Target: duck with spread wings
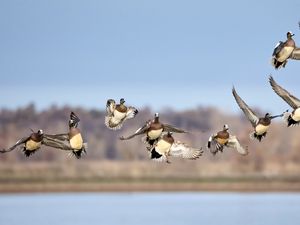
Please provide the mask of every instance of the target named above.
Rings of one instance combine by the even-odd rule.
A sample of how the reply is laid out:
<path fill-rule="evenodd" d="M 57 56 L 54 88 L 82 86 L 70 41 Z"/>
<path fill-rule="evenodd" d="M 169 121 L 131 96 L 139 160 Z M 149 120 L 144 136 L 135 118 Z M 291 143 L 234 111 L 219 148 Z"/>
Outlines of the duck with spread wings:
<path fill-rule="evenodd" d="M 144 141 L 148 144 L 148 148 L 150 149 L 157 141 L 161 136 L 162 134 L 166 132 L 183 133 L 187 133 L 187 131 L 180 129 L 168 124 L 162 123 L 160 122 L 158 113 L 156 113 L 155 116 L 154 120 L 148 120 L 145 124 L 145 125 L 136 130 L 133 134 L 127 137 L 120 137 L 121 140 L 126 140 L 136 137 L 134 136 L 145 135 Z"/>
<path fill-rule="evenodd" d="M 255 113 L 242 99 L 237 93 L 234 87 L 233 86 L 232 93 L 238 105 L 252 125 L 255 131 L 250 134 L 250 138 L 254 138 L 260 141 L 261 141 L 263 137 L 265 137 L 270 126 L 271 122 L 272 119 L 283 116 L 283 114 L 272 116 L 268 113 L 266 113 L 264 117 L 258 117 Z"/>
<path fill-rule="evenodd" d="M 270 75 L 269 81 L 271 86 L 275 93 L 279 96 L 288 104 L 293 108 L 293 111 L 291 112 L 286 111 L 283 117 L 286 122 L 288 127 L 290 126 L 299 124 L 300 120 L 300 100 L 296 97 L 291 94 L 286 90 L 276 83 L 273 77 L 271 76 Z"/>

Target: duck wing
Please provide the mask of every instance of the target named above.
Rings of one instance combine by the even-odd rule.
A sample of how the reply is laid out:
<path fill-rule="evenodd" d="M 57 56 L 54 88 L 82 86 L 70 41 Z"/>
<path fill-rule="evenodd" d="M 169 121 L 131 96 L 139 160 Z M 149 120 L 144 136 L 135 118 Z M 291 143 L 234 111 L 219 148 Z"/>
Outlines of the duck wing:
<path fill-rule="evenodd" d="M 18 146 L 27 142 L 30 138 L 31 137 L 24 137 L 20 139 L 14 144 L 14 145 L 7 149 L 4 149 L 0 150 L 0 153 L 4 153 L 12 151 Z"/>
<path fill-rule="evenodd" d="M 272 76 L 270 76 L 269 79 L 270 84 L 275 93 L 278 95 L 294 109 L 300 107 L 300 100 L 291 94 L 286 90 L 280 86 L 276 83 Z"/>
<path fill-rule="evenodd" d="M 187 131 L 180 129 L 168 124 L 162 124 L 163 126 L 163 131 L 166 132 L 183 133 L 188 133 Z"/>
<path fill-rule="evenodd" d="M 229 139 L 227 143 L 227 147 L 233 148 L 239 153 L 242 155 L 247 155 L 248 153 L 248 147 L 244 148 L 240 145 L 239 140 L 235 137 L 237 136 L 230 135 Z"/>
<path fill-rule="evenodd" d="M 279 41 L 276 45 L 273 51 L 273 52 L 272 56 L 275 57 L 276 57 L 277 54 L 284 48 L 285 42 Z"/>
<path fill-rule="evenodd" d="M 290 57 L 292 59 L 296 60 L 300 60 L 300 47 L 299 49 L 298 47 L 294 49 Z"/>
<path fill-rule="evenodd" d="M 151 123 L 151 121 L 147 121 L 145 125 L 136 130 L 133 134 L 126 137 L 120 137 L 120 140 L 127 140 L 131 139 L 136 136 L 141 135 L 146 133 L 150 127 Z"/>
<path fill-rule="evenodd" d="M 112 116 L 114 111 L 116 107 L 116 105 L 115 100 L 111 99 L 108 99 L 106 105 L 106 109 L 108 116 Z"/>
<path fill-rule="evenodd" d="M 125 116 L 124 121 L 128 119 L 134 118 L 138 113 L 138 110 L 134 107 L 131 106 L 127 108 L 126 118 Z"/>
<path fill-rule="evenodd" d="M 195 148 L 191 147 L 186 144 L 179 141 L 177 141 L 173 143 L 170 149 L 169 155 L 171 156 L 184 158 L 187 159 L 196 159 L 200 157 L 203 153 L 203 152 L 202 148 Z"/>
<path fill-rule="evenodd" d="M 54 140 L 55 141 L 59 140 L 60 141 L 64 141 L 69 140 L 69 135 L 68 133 L 64 133 L 62 134 L 56 134 L 54 135 L 44 134 L 44 139 Z"/>
<path fill-rule="evenodd" d="M 259 120 L 259 118 L 257 116 L 251 109 L 241 98 L 237 93 L 234 87 L 233 86 L 232 93 L 237 103 L 240 108 L 244 113 L 248 119 L 251 123 L 253 127 L 255 127 Z"/>

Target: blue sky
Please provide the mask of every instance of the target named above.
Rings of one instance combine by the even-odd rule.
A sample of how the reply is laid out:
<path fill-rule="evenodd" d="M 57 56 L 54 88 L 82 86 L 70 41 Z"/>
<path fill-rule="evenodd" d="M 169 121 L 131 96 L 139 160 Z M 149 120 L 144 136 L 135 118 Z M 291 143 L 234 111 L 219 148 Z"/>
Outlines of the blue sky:
<path fill-rule="evenodd" d="M 276 81 L 300 98 L 299 81 L 300 61 L 290 61 L 285 69 L 276 71 L 270 66 L 270 58 L 275 44 L 280 40 L 285 40 L 287 31 L 292 30 L 295 34 L 295 41 L 300 43 L 300 32 L 298 28 L 300 1 L 266 1 L 262 2 L 246 1 L 161 1 L 125 0 L 113 1 L 30 1 L 0 1 L 0 72 L 1 76 L 0 91 L 0 108 L 15 108 L 24 106 L 31 102 L 35 103 L 40 110 L 53 104 L 77 106 L 103 109 L 107 98 L 125 98 L 127 103 L 138 107 L 149 106 L 157 110 L 169 107 L 180 110 L 202 106 L 216 106 L 225 111 L 234 111 L 239 110 L 231 94 L 232 84 L 248 104 L 276 113 L 288 108 L 272 91 L 267 81 L 268 75 L 272 73 Z"/>

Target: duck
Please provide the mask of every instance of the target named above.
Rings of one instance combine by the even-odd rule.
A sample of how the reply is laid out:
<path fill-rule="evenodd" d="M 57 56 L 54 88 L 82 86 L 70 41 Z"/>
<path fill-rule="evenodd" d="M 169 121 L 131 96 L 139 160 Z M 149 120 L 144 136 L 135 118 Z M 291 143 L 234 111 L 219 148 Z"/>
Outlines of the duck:
<path fill-rule="evenodd" d="M 234 87 L 233 86 L 232 93 L 238 105 L 245 115 L 252 125 L 255 131 L 251 133 L 250 136 L 251 139 L 256 139 L 260 142 L 261 141 L 263 137 L 265 137 L 270 126 L 271 122 L 274 118 L 281 117 L 283 116 L 283 114 L 272 116 L 271 117 L 270 113 L 266 113 L 264 117 L 258 117 L 255 113 L 242 99 L 237 93 Z"/>
<path fill-rule="evenodd" d="M 222 130 L 210 136 L 207 145 L 207 147 L 213 155 L 216 155 L 217 152 L 223 152 L 224 147 L 233 148 L 240 154 L 244 156 L 247 155 L 248 155 L 248 147 L 245 147 L 245 148 L 241 146 L 239 141 L 236 136 L 232 135 L 229 134 L 228 129 L 229 131 L 229 126 L 226 124 L 225 123 Z M 213 147 L 214 145 L 214 149 Z"/>
<path fill-rule="evenodd" d="M 79 130 L 78 125 L 80 121 L 79 117 L 73 112 L 70 113 L 69 126 L 69 133 L 51 135 L 45 134 L 44 137 L 44 144 L 48 146 L 64 150 L 68 150 L 71 151 L 74 156 L 78 159 L 82 158 L 82 153 L 86 153 L 87 147 L 87 143 L 84 142 L 83 139 L 80 129 Z"/>
<path fill-rule="evenodd" d="M 147 144 L 147 148 L 151 148 L 158 140 L 164 132 L 186 133 L 187 133 L 187 131 L 180 129 L 168 124 L 162 123 L 160 122 L 159 117 L 159 113 L 155 113 L 154 118 L 153 120 L 149 120 L 141 127 L 136 130 L 133 134 L 128 136 L 129 137 L 120 137 L 120 140 L 127 140 L 131 139 L 136 136 L 141 135 L 146 135 L 144 136 L 146 137 L 142 138 L 143 142 Z"/>
<path fill-rule="evenodd" d="M 32 155 L 38 150 L 39 150 L 41 146 L 43 141 L 44 133 L 42 129 L 40 129 L 36 132 L 35 133 L 32 129 L 32 133 L 28 136 L 22 138 L 17 141 L 14 145 L 7 149 L 0 150 L 1 153 L 4 153 L 12 151 L 18 147 L 18 146 L 22 145 L 22 150 L 24 154 L 26 157 L 30 157 Z"/>
<path fill-rule="evenodd" d="M 138 110 L 134 107 L 130 106 L 128 107 L 124 104 L 125 102 L 124 98 L 121 98 L 119 104 L 116 104 L 115 100 L 113 99 L 109 99 L 107 100 L 106 109 L 107 114 L 105 117 L 105 125 L 110 129 L 114 130 L 118 130 L 122 128 L 123 124 L 127 119 L 131 119 L 135 117 L 138 113 Z"/>
<path fill-rule="evenodd" d="M 180 157 L 186 159 L 197 159 L 201 156 L 202 156 L 203 152 L 202 148 L 193 148 L 184 143 L 179 141 L 175 141 L 172 135 L 172 132 L 167 132 L 166 134 L 162 135 L 158 141 L 150 150 L 150 158 L 155 161 L 162 162 L 170 163 L 169 158 L 169 156 L 178 157 Z"/>
<path fill-rule="evenodd" d="M 294 34 L 290 31 L 285 35 L 287 35 L 287 39 L 285 42 L 279 41 L 281 42 L 278 42 L 273 51 L 271 63 L 275 69 L 278 69 L 282 67 L 284 68 L 286 65 L 289 58 L 297 60 L 300 60 L 300 48 L 297 48 L 294 40 L 293 39 Z"/>
<path fill-rule="evenodd" d="M 280 97 L 289 105 L 293 108 L 293 111 L 292 112 L 288 112 L 288 110 L 284 113 L 283 118 L 287 124 L 288 127 L 295 125 L 298 125 L 300 122 L 300 100 L 296 97 L 291 94 L 286 90 L 277 84 L 272 76 L 269 77 L 269 82 L 272 88 L 276 94 Z"/>

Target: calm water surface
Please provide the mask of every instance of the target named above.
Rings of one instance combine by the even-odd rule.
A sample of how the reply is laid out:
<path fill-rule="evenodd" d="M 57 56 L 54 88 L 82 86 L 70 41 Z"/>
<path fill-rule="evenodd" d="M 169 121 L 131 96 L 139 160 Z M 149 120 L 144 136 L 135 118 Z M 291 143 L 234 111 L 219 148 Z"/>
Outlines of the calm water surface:
<path fill-rule="evenodd" d="M 231 225 L 235 224 L 240 225 L 291 225 L 300 224 L 300 194 L 288 193 L 274 193 L 270 194 L 262 193 L 73 193 L 63 194 L 51 193 L 49 194 L 6 194 L 0 195 L 0 225 L 64 225 L 68 224 L 77 225 L 91 225 L 95 224 L 112 225 L 175 225 L 180 224 L 187 225 L 191 224 L 218 225 Z"/>

